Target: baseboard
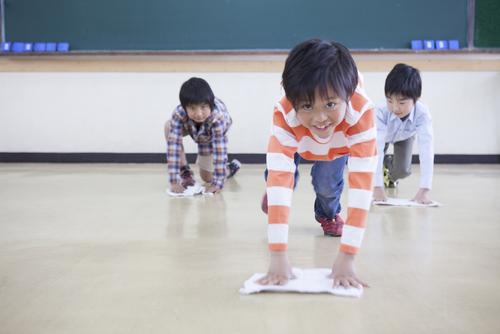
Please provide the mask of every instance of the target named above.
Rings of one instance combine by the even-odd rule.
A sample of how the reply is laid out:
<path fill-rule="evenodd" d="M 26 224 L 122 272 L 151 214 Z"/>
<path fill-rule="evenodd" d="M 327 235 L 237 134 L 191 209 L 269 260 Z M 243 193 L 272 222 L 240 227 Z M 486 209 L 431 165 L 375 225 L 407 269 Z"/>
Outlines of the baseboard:
<path fill-rule="evenodd" d="M 42 153 L 20 152 L 0 152 L 0 162 L 3 163 L 166 163 L 165 154 L 159 153 Z M 500 154 L 481 155 L 469 154 L 437 154 L 434 159 L 436 164 L 495 164 L 500 163 Z M 229 154 L 229 159 L 237 159 L 243 163 L 252 164 L 265 164 L 265 154 L 251 154 L 243 153 L 241 154 Z M 190 163 L 194 162 L 197 154 L 187 154 L 187 158 Z M 414 163 L 418 163 L 418 156 L 414 155 L 412 161 Z"/>

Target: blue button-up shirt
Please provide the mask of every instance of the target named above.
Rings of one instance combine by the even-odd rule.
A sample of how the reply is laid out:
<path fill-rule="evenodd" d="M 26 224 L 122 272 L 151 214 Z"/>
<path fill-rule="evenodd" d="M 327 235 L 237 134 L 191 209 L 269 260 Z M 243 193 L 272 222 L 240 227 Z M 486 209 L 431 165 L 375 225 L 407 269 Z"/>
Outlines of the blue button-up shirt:
<path fill-rule="evenodd" d="M 428 108 L 417 100 L 414 108 L 410 113 L 408 118 L 403 121 L 393 113 L 389 111 L 386 105 L 377 108 L 377 147 L 379 156 L 375 181 L 375 187 L 383 187 L 383 168 L 384 148 L 386 143 L 393 143 L 405 140 L 416 135 L 419 149 L 420 171 L 420 188 L 426 188 L 431 189 L 433 175 L 434 153 L 433 134 L 432 119 Z"/>

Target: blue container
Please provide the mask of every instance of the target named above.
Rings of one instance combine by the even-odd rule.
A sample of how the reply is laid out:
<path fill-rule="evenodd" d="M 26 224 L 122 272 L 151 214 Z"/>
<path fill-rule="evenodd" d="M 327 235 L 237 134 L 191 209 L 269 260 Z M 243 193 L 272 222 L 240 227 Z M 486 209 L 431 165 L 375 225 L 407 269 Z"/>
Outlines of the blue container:
<path fill-rule="evenodd" d="M 34 44 L 34 49 L 33 47 L 34 52 L 46 52 L 46 43 L 38 42 Z"/>
<path fill-rule="evenodd" d="M 26 43 L 18 42 L 13 42 L 11 47 L 11 51 L 15 53 L 20 53 L 24 52 L 25 44 Z"/>
<path fill-rule="evenodd" d="M 436 40 L 435 43 L 436 49 L 439 50 L 447 50 L 448 48 L 448 41 L 444 40 Z"/>
<path fill-rule="evenodd" d="M 424 49 L 427 50 L 433 50 L 435 49 L 435 45 L 434 40 L 424 40 Z"/>
<path fill-rule="evenodd" d="M 57 43 L 55 43 L 49 42 L 51 43 L 46 43 L 46 52 L 56 52 L 57 48 Z"/>
<path fill-rule="evenodd" d="M 2 42 L 1 44 L 1 48 L 0 52 L 10 52 L 11 50 L 11 43 L 9 42 Z"/>
<path fill-rule="evenodd" d="M 411 49 L 414 50 L 422 50 L 423 48 L 423 44 L 422 40 L 412 40 L 411 43 Z"/>
<path fill-rule="evenodd" d="M 460 49 L 459 42 L 458 40 L 448 40 L 448 45 L 450 50 L 456 50 Z"/>
<path fill-rule="evenodd" d="M 65 42 L 59 42 L 61 43 L 57 43 L 57 52 L 68 52 L 69 50 L 69 43 Z"/>
<path fill-rule="evenodd" d="M 33 50 L 33 43 L 24 43 L 24 51 L 22 52 L 32 52 Z"/>

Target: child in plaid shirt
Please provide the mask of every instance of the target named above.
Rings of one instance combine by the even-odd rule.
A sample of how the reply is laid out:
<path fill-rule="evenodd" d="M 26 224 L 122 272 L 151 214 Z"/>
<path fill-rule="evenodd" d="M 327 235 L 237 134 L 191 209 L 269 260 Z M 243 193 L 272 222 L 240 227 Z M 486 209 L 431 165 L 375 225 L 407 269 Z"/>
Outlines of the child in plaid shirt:
<path fill-rule="evenodd" d="M 167 159 L 171 192 L 181 193 L 189 186 L 194 185 L 193 173 L 189 167 L 186 158 L 182 142 L 184 136 L 189 135 L 198 145 L 198 155 L 197 162 L 200 168 L 200 175 L 204 182 L 211 183 L 204 191 L 215 193 L 222 189 L 226 178 L 232 177 L 240 167 L 239 161 L 235 159 L 228 163 L 227 152 L 227 132 L 232 124 L 232 120 L 224 103 L 219 99 L 215 97 L 208 83 L 204 79 L 192 77 L 181 86 L 179 96 L 181 104 L 176 107 L 171 118 L 165 125 L 165 136 L 167 144 Z"/>

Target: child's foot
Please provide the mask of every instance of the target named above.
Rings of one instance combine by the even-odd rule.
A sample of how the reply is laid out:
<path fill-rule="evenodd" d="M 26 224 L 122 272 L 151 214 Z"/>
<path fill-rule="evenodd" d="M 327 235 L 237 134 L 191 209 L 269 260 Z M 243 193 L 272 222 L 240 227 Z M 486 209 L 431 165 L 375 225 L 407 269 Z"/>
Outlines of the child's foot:
<path fill-rule="evenodd" d="M 234 176 L 238 171 L 241 167 L 241 163 L 236 159 L 233 159 L 232 161 L 228 163 L 228 165 L 229 173 L 227 177 L 228 179 Z"/>
<path fill-rule="evenodd" d="M 316 216 L 316 220 L 320 223 L 322 228 L 323 228 L 324 234 L 326 236 L 340 237 L 342 234 L 343 227 L 344 223 L 343 219 L 337 214 L 335 218 L 335 219 Z"/>
<path fill-rule="evenodd" d="M 396 188 L 398 183 L 398 181 L 393 181 L 390 179 L 389 172 L 388 168 L 384 166 L 383 169 L 383 176 L 384 184 L 385 188 Z"/>
<path fill-rule="evenodd" d="M 180 169 L 181 185 L 185 188 L 195 185 L 194 174 L 188 165 L 185 166 L 182 166 Z"/>

